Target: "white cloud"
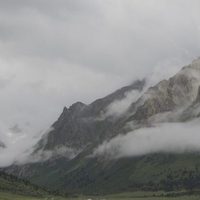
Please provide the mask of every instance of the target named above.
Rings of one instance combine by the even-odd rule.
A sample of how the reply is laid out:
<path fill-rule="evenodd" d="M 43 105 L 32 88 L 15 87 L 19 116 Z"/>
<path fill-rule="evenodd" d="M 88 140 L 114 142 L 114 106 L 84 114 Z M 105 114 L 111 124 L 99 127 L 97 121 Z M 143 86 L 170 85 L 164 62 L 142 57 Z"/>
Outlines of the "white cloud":
<path fill-rule="evenodd" d="M 104 114 L 103 112 L 103 117 L 107 117 L 111 116 L 118 117 L 125 113 L 133 102 L 136 102 L 139 97 L 141 96 L 142 92 L 137 90 L 132 90 L 131 92 L 127 92 L 124 97 L 123 99 L 119 100 L 117 100 L 111 103 L 107 108 L 105 112 Z"/>
<path fill-rule="evenodd" d="M 102 155 L 110 157 L 112 159 L 123 157 L 137 156 L 152 153 L 165 152 L 176 153 L 180 153 L 194 151 L 200 151 L 200 138 L 199 131 L 200 127 L 199 123 L 199 119 L 190 122 L 184 123 L 168 123 L 158 124 L 153 127 L 145 128 L 141 128 L 141 129 L 130 132 L 125 135 L 121 135 L 114 138 L 110 141 L 105 142 L 101 145 L 94 151 L 94 155 Z"/>

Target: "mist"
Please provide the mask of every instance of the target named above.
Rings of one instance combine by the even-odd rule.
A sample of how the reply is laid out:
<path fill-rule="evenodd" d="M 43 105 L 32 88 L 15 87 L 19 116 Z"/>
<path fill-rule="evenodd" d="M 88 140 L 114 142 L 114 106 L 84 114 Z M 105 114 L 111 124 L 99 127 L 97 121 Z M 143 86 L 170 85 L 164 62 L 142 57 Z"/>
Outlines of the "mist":
<path fill-rule="evenodd" d="M 0 148 L 0 167 L 5 167 L 14 164 L 19 164 L 26 163 L 30 161 L 30 156 L 34 150 L 36 144 L 41 138 L 45 133 L 46 132 L 41 132 L 38 134 L 33 133 L 29 132 L 21 132 L 15 133 L 11 131 L 13 130 L 8 130 L 5 128 L 0 134 L 1 136 L 0 141 L 2 141 L 5 146 L 6 147 Z"/>
<path fill-rule="evenodd" d="M 151 127 L 138 129 L 130 132 L 125 135 L 121 135 L 116 137 L 109 141 L 105 142 L 97 148 L 94 152 L 94 156 L 101 155 L 106 156 L 111 159 L 115 159 L 123 157 L 139 156 L 154 153 L 175 153 L 196 152 L 200 152 L 200 136 L 199 132 L 200 128 L 200 119 L 196 119 L 186 123 L 165 123 L 155 124 Z"/>
<path fill-rule="evenodd" d="M 124 98 L 120 100 L 117 100 L 108 105 L 108 107 L 107 107 L 105 112 L 103 114 L 103 118 L 111 116 L 118 117 L 122 115 L 127 111 L 131 104 L 137 100 L 142 94 L 143 92 L 137 90 L 133 90 L 131 91 L 126 93 Z"/>

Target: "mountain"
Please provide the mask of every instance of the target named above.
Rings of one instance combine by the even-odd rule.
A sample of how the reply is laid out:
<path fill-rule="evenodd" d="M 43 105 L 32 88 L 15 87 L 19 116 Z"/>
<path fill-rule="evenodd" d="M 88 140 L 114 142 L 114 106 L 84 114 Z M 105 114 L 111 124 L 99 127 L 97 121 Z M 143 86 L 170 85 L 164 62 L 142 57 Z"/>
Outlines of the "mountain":
<path fill-rule="evenodd" d="M 142 128 L 151 126 L 155 123 L 168 122 L 184 122 L 200 117 L 200 59 L 196 59 L 189 65 L 184 67 L 175 75 L 167 80 L 163 80 L 154 86 L 148 88 L 144 81 L 138 81 L 111 94 L 88 105 L 78 102 L 74 104 L 69 108 L 65 107 L 59 119 L 53 124 L 50 132 L 37 144 L 34 152 L 31 156 L 40 158 L 36 163 L 29 163 L 21 166 L 15 165 L 5 169 L 7 172 L 27 179 L 36 184 L 52 189 L 56 189 L 65 191 L 69 193 L 87 193 L 92 194 L 112 193 L 124 191 L 143 190 L 170 190 L 191 189 L 200 187 L 200 156 L 198 152 L 174 153 L 159 153 L 114 159 L 108 157 L 104 154 L 96 156 L 92 156 L 95 149 L 105 141 L 109 141 L 118 136 Z M 45 159 L 45 153 L 51 152 L 51 157 Z"/>
<path fill-rule="evenodd" d="M 104 141 L 108 140 L 122 132 L 127 132 L 127 123 L 133 122 L 143 126 L 158 114 L 164 114 L 167 112 L 171 112 L 171 118 L 173 118 L 173 114 L 180 109 L 180 110 L 184 110 L 184 114 L 190 109 L 196 105 L 197 106 L 200 99 L 199 89 L 200 83 L 200 72 L 199 59 L 194 61 L 191 65 L 185 67 L 173 77 L 168 80 L 164 80 L 153 87 L 148 88 L 146 91 L 143 91 L 145 84 L 144 80 L 135 82 L 129 86 L 120 89 L 110 95 L 106 96 L 105 98 L 99 99 L 89 105 L 85 105 L 84 103 L 78 102 L 74 104 L 69 108 L 65 107 L 60 117 L 52 126 L 52 130 L 39 143 L 37 149 L 50 150 L 54 150 L 64 146 L 66 148 L 71 151 L 72 150 L 77 153 L 81 152 L 84 149 L 89 146 L 100 144 Z M 134 99 L 126 110 L 118 116 L 105 114 L 111 104 L 122 101 L 127 98 L 127 94 L 134 91 L 138 91 L 138 98 Z M 175 119 L 173 120 L 180 121 L 181 119 Z M 181 118 L 181 112 L 179 117 Z"/>
<path fill-rule="evenodd" d="M 125 97 L 128 92 L 135 90 L 141 92 L 145 84 L 145 80 L 137 81 L 130 85 L 126 87 L 124 87 L 109 95 L 104 98 L 97 100 L 89 105 L 86 105 L 80 102 L 75 103 L 69 108 L 65 107 L 61 115 L 57 121 L 51 126 L 53 130 L 49 132 L 47 136 L 40 142 L 39 149 L 41 148 L 41 144 L 44 150 L 50 150 L 64 146 L 68 148 L 78 152 L 80 151 L 89 145 L 96 143 L 100 143 L 109 137 L 115 135 L 113 128 L 116 121 L 105 118 L 101 120 L 99 119 L 101 115 L 112 102 L 121 100 Z"/>

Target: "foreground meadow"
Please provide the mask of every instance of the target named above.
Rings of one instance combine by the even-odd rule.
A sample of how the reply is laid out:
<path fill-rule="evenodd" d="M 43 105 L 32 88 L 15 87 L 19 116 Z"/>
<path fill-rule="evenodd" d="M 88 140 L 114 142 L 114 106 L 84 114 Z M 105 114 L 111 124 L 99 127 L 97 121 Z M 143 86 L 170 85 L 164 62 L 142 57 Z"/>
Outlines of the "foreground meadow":
<path fill-rule="evenodd" d="M 99 197 L 91 197 L 81 196 L 74 198 L 76 197 L 65 197 L 67 198 L 61 197 L 55 197 L 51 196 L 45 197 L 33 197 L 23 196 L 15 194 L 5 193 L 1 192 L 3 193 L 0 193 L 0 200 L 132 200 L 130 199 L 137 200 L 198 200 L 200 199 L 200 195 L 190 195 L 172 196 L 168 197 L 158 193 L 154 194 L 150 193 L 128 193 L 113 195 Z M 152 196 L 152 195 L 156 195 L 157 196 Z"/>

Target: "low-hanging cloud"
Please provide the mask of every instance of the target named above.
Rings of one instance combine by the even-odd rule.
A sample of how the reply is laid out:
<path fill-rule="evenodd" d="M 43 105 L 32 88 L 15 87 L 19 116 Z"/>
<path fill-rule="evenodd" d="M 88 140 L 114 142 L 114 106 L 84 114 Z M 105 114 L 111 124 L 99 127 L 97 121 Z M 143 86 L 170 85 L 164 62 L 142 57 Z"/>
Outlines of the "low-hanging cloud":
<path fill-rule="evenodd" d="M 199 132 L 200 128 L 200 119 L 198 119 L 185 123 L 166 123 L 154 125 L 153 127 L 143 128 L 130 132 L 125 135 L 121 135 L 116 137 L 109 141 L 105 142 L 101 145 L 95 150 L 93 155 L 101 155 L 106 156 L 112 159 L 123 157 L 139 156 L 147 154 L 163 152 L 176 153 L 182 153 L 187 152 L 200 151 L 200 136 Z"/>
<path fill-rule="evenodd" d="M 3 140 L 7 142 L 6 143 L 2 143 L 2 148 L 1 145 L 1 139 L 0 142 L 0 167 L 5 167 L 9 166 L 13 164 L 20 165 L 28 163 L 43 162 L 54 157 L 54 158 L 60 156 L 70 159 L 74 158 L 80 151 L 81 150 L 77 150 L 64 146 L 58 146 L 53 149 L 49 150 L 46 150 L 42 147 L 44 147 L 47 141 L 47 137 L 49 132 L 53 130 L 53 126 L 44 132 L 42 132 L 37 135 L 34 134 L 30 135 L 22 131 L 17 131 L 17 135 L 18 139 L 17 140 L 13 134 L 16 134 L 16 128 L 17 126 L 10 128 L 9 130 L 10 132 L 4 135 Z M 14 128 L 14 132 L 11 132 L 13 129 Z M 1 136 L 3 135 L 2 133 Z"/>
<path fill-rule="evenodd" d="M 102 116 L 107 117 L 111 116 L 118 117 L 124 114 L 128 109 L 133 102 L 137 102 L 136 101 L 142 94 L 142 92 L 137 90 L 133 90 L 131 91 L 126 93 L 123 99 L 119 100 L 117 100 L 111 103 L 106 109 L 105 113 L 102 114 L 104 115 Z"/>
<path fill-rule="evenodd" d="M 81 151 L 77 150 L 64 146 L 58 146 L 51 150 L 45 150 L 41 149 L 36 152 L 33 153 L 26 156 L 26 158 L 22 160 L 17 160 L 16 164 L 21 165 L 19 164 L 29 163 L 44 162 L 52 158 L 58 158 L 60 156 L 64 157 L 69 160 L 72 159 L 77 156 L 79 152 Z"/>
<path fill-rule="evenodd" d="M 48 131 L 37 133 L 39 134 L 33 133 L 32 134 L 30 130 L 21 130 L 18 126 L 17 133 L 16 131 L 16 127 L 11 127 L 9 130 L 5 125 L 4 129 L 2 124 L 1 123 L 0 141 L 2 141 L 5 145 L 5 147 L 0 149 L 0 167 L 4 167 L 17 163 L 21 164 L 22 163 L 30 162 L 30 156 L 33 162 L 33 159 L 31 156 L 33 152 L 35 149 L 35 144 L 40 140 L 42 136 L 48 134 L 48 132 L 52 129 L 46 130 Z M 34 159 L 38 159 L 39 161 L 40 157 L 40 154 L 36 157 L 35 155 Z"/>

